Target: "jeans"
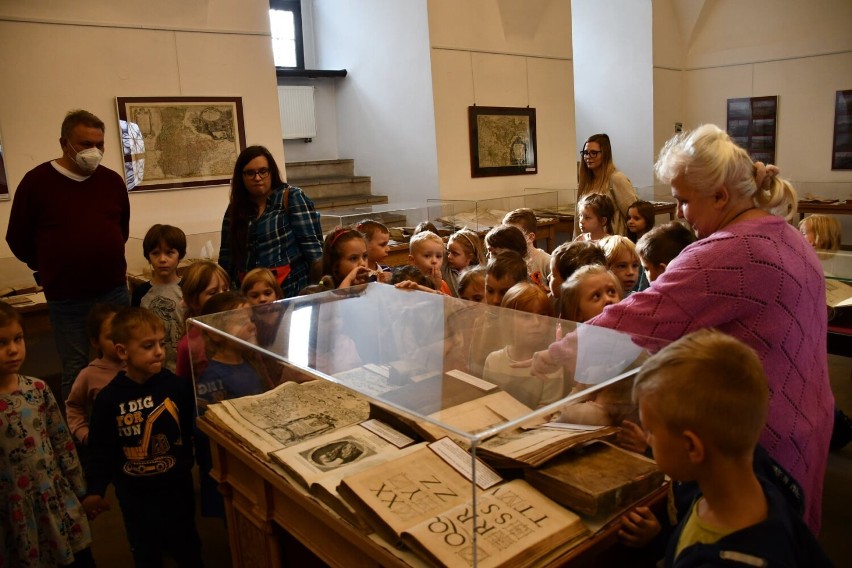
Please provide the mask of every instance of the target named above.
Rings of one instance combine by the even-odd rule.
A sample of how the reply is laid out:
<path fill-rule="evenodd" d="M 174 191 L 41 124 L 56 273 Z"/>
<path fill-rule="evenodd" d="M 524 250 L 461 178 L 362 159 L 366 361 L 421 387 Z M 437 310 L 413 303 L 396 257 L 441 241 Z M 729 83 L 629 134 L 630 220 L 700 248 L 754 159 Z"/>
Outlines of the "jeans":
<path fill-rule="evenodd" d="M 81 370 L 88 365 L 91 342 L 86 327 L 86 320 L 89 312 L 96 303 L 114 303 L 123 306 L 129 305 L 129 295 L 126 286 L 121 286 L 100 295 L 83 299 L 56 300 L 47 302 L 55 342 L 62 366 L 61 388 L 62 392 L 62 402 L 66 401 L 74 381 Z"/>

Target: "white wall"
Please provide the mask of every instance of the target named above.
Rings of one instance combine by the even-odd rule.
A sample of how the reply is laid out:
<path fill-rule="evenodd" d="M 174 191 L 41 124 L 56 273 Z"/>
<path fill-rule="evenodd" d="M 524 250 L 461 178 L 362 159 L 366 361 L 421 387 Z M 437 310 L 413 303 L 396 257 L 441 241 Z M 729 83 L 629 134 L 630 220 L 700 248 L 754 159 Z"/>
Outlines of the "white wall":
<path fill-rule="evenodd" d="M 616 167 L 627 175 L 635 186 L 651 185 L 654 150 L 652 28 L 651 0 L 611 0 L 604 2 L 593 0 L 572 0 L 572 21 L 576 135 L 577 147 L 581 148 L 586 138 L 595 133 L 607 133 L 611 140 Z"/>
<path fill-rule="evenodd" d="M 686 59 L 686 50 L 683 38 L 682 27 L 690 29 L 697 16 L 688 9 L 692 3 L 677 2 L 677 0 L 653 0 L 653 74 L 654 160 L 665 143 L 675 133 L 675 122 L 685 123 L 683 71 Z M 668 196 L 668 186 L 664 192 Z"/>
<path fill-rule="evenodd" d="M 712 9 L 704 14 L 691 39 L 684 78 L 685 103 L 688 127 L 708 122 L 726 126 L 726 98 L 779 95 L 776 161 L 784 176 L 799 181 L 852 181 L 852 171 L 831 171 L 831 155 L 835 92 L 852 88 L 852 3 L 847 0 L 814 0 L 807 2 L 792 0 L 754 0 L 747 2 L 716 0 Z"/>
<path fill-rule="evenodd" d="M 59 128 L 67 110 L 83 107 L 99 116 L 106 123 L 106 167 L 122 171 L 115 96 L 242 96 L 247 143 L 267 145 L 280 163 L 284 163 L 279 120 L 268 120 L 279 115 L 269 32 L 267 0 L 189 0 L 176 3 L 169 0 L 150 0 L 144 3 L 120 3 L 109 0 L 93 0 L 86 2 L 3 2 L 0 6 L 0 124 L 10 189 L 15 188 L 25 173 L 37 165 L 60 156 Z M 171 223 L 189 232 L 218 231 L 227 202 L 228 187 L 218 187 L 131 194 L 131 235 L 142 236 L 153 223 Z M 0 226 L 5 234 L 11 202 L 0 202 Z M 12 256 L 4 239 L 0 246 L 0 259 Z"/>
<path fill-rule="evenodd" d="M 336 93 L 337 81 L 345 81 L 345 78 L 341 79 L 326 78 L 316 79 L 289 78 L 284 82 L 279 81 L 279 84 L 294 85 L 311 85 L 315 87 L 315 107 L 317 134 L 308 144 L 302 140 L 284 140 L 284 150 L 287 163 L 322 160 L 331 160 L 339 158 L 338 145 L 338 129 L 337 98 Z"/>
<path fill-rule="evenodd" d="M 434 112 L 429 54 L 429 35 L 426 0 L 360 0 L 356 2 L 337 0 L 313 0 L 313 13 L 317 66 L 326 69 L 347 69 L 349 75 L 336 83 L 338 151 L 341 158 L 355 158 L 356 175 L 371 175 L 373 193 L 388 195 L 393 202 L 420 201 L 437 196 L 438 186 Z"/>
<path fill-rule="evenodd" d="M 525 188 L 576 188 L 576 167 L 573 113 L 573 72 L 571 58 L 570 8 L 567 1 L 531 0 L 522 3 L 509 0 L 482 0 L 467 2 L 448 0 L 429 0 L 429 14 L 439 178 L 442 198 L 472 197 L 519 194 Z M 532 107 L 536 109 L 538 161 L 538 174 L 530 175 L 471 178 L 468 124 L 468 107 L 474 104 L 486 106 Z"/>

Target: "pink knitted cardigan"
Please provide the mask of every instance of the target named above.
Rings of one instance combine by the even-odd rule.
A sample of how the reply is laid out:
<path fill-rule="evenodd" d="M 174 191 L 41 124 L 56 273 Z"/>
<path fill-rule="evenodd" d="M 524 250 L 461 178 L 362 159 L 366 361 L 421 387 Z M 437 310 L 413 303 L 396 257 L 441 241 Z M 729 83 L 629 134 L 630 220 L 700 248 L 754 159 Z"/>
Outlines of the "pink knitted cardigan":
<path fill-rule="evenodd" d="M 833 420 L 834 399 L 829 384 L 826 346 L 827 320 L 824 277 L 821 266 L 814 252 L 802 236 L 782 219 L 775 217 L 762 217 L 735 223 L 687 247 L 646 291 L 633 294 L 588 322 L 595 325 L 652 337 L 674 340 L 701 328 L 715 328 L 741 340 L 755 349 L 763 361 L 769 382 L 770 398 L 767 424 L 759 442 L 802 486 L 805 493 L 805 521 L 816 535 L 820 529 L 822 492 Z M 564 346 L 557 342 L 550 346 L 550 354 L 563 361 L 567 354 Z"/>

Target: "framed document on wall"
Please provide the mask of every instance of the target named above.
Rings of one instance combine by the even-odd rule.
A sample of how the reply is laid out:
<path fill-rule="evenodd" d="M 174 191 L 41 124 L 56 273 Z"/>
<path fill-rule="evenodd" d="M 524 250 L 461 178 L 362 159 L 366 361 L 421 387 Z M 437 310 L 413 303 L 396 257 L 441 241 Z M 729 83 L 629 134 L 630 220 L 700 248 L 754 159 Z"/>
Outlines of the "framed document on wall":
<path fill-rule="evenodd" d="M 852 170 L 852 90 L 836 91 L 835 108 L 835 115 L 832 158 L 832 170 Z"/>
<path fill-rule="evenodd" d="M 143 191 L 176 189 L 229 184 L 236 158 L 245 147 L 245 137 L 241 97 L 117 97 L 119 128 L 124 157 L 126 183 L 129 191 Z"/>
<path fill-rule="evenodd" d="M 773 96 L 727 99 L 727 132 L 737 144 L 748 151 L 753 160 L 771 164 L 775 164 L 778 96 Z"/>
<path fill-rule="evenodd" d="M 537 173 L 536 136 L 536 117 L 534 108 L 491 107 L 471 106 L 468 109 L 472 177 L 533 174 Z"/>

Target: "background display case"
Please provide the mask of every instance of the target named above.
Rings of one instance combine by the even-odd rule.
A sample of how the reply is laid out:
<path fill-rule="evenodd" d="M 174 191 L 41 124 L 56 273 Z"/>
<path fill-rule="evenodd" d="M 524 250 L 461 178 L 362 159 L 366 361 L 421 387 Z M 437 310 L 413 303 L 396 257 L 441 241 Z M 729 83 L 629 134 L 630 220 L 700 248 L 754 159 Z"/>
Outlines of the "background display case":
<path fill-rule="evenodd" d="M 428 212 L 425 202 L 390 203 L 335 209 L 320 210 L 320 218 L 323 234 L 326 234 L 338 226 L 348 227 L 353 226 L 362 221 L 369 219 L 381 222 L 391 230 L 392 240 L 399 242 L 408 242 L 404 239 L 412 233 L 417 224 L 428 220 Z"/>
<path fill-rule="evenodd" d="M 536 245 L 549 252 L 558 244 L 556 239 L 558 216 L 551 212 L 559 210 L 561 194 L 556 190 L 548 190 L 526 189 L 522 194 L 513 196 L 458 199 L 427 199 L 429 217 L 443 236 L 465 227 L 479 233 L 482 238 L 493 227 L 500 224 L 507 213 L 519 208 L 529 208 L 536 212 L 538 226 L 537 235 L 540 242 Z"/>
<path fill-rule="evenodd" d="M 443 455 L 442 463 L 453 462 L 463 488 L 454 492 L 459 501 L 428 513 L 446 521 L 456 505 L 467 511 L 453 522 L 451 548 L 474 564 L 496 554 L 520 554 L 517 563 L 566 558 L 606 532 L 616 512 L 584 518 L 569 531 L 542 537 L 545 549 L 519 551 L 482 536 L 481 526 L 491 523 L 487 506 L 498 489 L 536 486 L 528 474 L 568 448 L 612 433 L 624 418 L 637 418 L 631 398 L 632 379 L 650 350 L 659 349 L 660 341 L 428 293 L 404 291 L 382 284 L 371 284 L 188 320 L 200 426 L 213 442 L 213 470 L 225 493 L 234 555 L 247 547 L 246 527 L 283 526 L 328 562 L 335 553 L 324 549 L 327 530 L 334 530 L 342 543 L 385 564 L 418 565 L 423 561 L 411 552 L 436 547 L 424 532 L 435 535 L 442 526 L 415 523 L 400 534 L 393 533 L 364 506 L 353 506 L 353 497 L 336 495 L 336 482 L 343 478 L 340 493 L 358 494 L 359 483 L 377 483 L 395 462 L 364 463 L 370 468 L 349 470 L 351 462 L 373 459 L 370 449 L 329 441 L 341 429 L 373 418 L 428 446 L 427 456 Z M 209 380 L 211 366 L 219 349 L 238 354 L 257 374 L 249 383 L 255 395 L 246 396 L 248 383 L 233 385 Z M 510 362 L 528 360 L 534 352 L 549 347 L 560 324 L 569 356 L 563 365 L 534 378 L 527 367 L 513 367 Z M 324 468 L 341 474 L 320 499 L 310 479 Z M 553 502 L 527 496 L 526 489 L 517 496 L 537 507 L 551 507 Z M 289 518 L 296 506 L 313 520 Z M 661 478 L 655 478 L 642 494 L 661 488 Z M 559 505 L 552 516 L 574 515 Z M 311 456 L 313 466 L 290 463 Z M 402 498 L 402 485 L 386 495 Z M 517 531 L 532 530 L 518 518 Z M 395 547 L 394 534 L 409 546 Z M 428 463 L 417 469 L 434 473 Z M 336 512 L 329 521 L 327 507 Z"/>

